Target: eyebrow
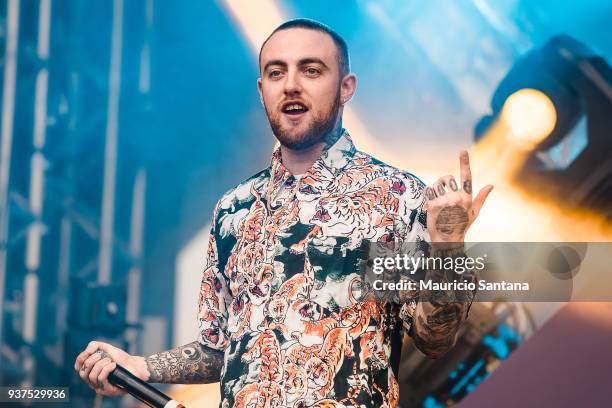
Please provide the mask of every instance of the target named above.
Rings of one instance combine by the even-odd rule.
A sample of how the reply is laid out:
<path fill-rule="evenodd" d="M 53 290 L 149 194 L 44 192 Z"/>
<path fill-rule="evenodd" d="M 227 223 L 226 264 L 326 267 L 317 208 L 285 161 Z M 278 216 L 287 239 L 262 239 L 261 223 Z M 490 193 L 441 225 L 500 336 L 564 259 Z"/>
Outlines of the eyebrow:
<path fill-rule="evenodd" d="M 301 66 L 314 63 L 322 65 L 324 68 L 328 68 L 326 64 L 320 59 L 315 57 L 310 57 L 312 58 L 307 58 L 301 59 L 298 63 L 299 66 Z"/>
<path fill-rule="evenodd" d="M 271 60 L 265 64 L 263 71 L 265 72 L 270 66 L 278 66 L 287 67 L 287 63 L 281 60 Z"/>
<path fill-rule="evenodd" d="M 302 66 L 314 63 L 322 65 L 324 68 L 328 69 L 328 67 L 321 59 L 314 57 L 310 57 L 308 58 L 304 58 L 298 61 L 298 66 Z M 271 60 L 265 64 L 263 71 L 265 72 L 270 66 L 276 66 L 287 67 L 288 65 L 287 63 L 281 60 Z"/>

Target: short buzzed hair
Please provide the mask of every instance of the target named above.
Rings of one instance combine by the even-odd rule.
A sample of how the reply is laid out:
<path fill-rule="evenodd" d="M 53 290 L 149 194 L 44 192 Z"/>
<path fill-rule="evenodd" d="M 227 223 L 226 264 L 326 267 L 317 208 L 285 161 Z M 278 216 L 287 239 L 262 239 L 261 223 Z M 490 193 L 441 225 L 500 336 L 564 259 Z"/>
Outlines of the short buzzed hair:
<path fill-rule="evenodd" d="M 337 48 L 339 70 L 342 78 L 350 72 L 350 62 L 347 43 L 339 34 L 328 26 L 324 24 L 314 20 L 303 18 L 290 20 L 278 26 L 266 39 L 261 46 L 258 59 L 261 71 L 261 53 L 268 40 L 277 32 L 293 28 L 302 28 L 322 32 L 330 36 Z"/>

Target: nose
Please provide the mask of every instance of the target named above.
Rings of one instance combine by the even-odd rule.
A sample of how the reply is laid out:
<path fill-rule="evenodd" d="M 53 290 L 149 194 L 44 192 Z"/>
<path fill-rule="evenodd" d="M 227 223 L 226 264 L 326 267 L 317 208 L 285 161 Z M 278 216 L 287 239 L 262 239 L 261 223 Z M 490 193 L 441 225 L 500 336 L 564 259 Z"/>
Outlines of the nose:
<path fill-rule="evenodd" d="M 298 95 L 302 91 L 298 70 L 289 70 L 286 76 L 285 85 L 284 83 L 285 88 L 284 91 L 287 96 Z"/>

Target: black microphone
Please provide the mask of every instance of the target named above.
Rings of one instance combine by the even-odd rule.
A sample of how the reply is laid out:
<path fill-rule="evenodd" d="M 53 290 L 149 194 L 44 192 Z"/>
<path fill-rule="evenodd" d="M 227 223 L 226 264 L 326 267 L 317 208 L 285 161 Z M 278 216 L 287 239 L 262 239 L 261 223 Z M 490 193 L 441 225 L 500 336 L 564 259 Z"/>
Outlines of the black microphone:
<path fill-rule="evenodd" d="M 124 390 L 150 407 L 161 408 L 185 408 L 185 406 L 174 400 L 154 387 L 143 381 L 132 374 L 127 370 L 121 366 L 117 365 L 115 369 L 109 374 L 108 379 L 110 383 Z"/>

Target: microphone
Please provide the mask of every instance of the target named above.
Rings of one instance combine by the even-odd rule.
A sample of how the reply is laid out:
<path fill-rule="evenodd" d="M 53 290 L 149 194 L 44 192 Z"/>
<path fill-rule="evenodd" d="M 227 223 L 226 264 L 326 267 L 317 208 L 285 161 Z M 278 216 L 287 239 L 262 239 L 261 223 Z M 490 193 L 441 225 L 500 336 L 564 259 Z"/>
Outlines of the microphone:
<path fill-rule="evenodd" d="M 186 407 L 137 377 L 121 366 L 117 365 L 115 369 L 109 374 L 108 379 L 110 383 L 127 392 L 150 407 L 159 408 L 186 408 Z"/>

